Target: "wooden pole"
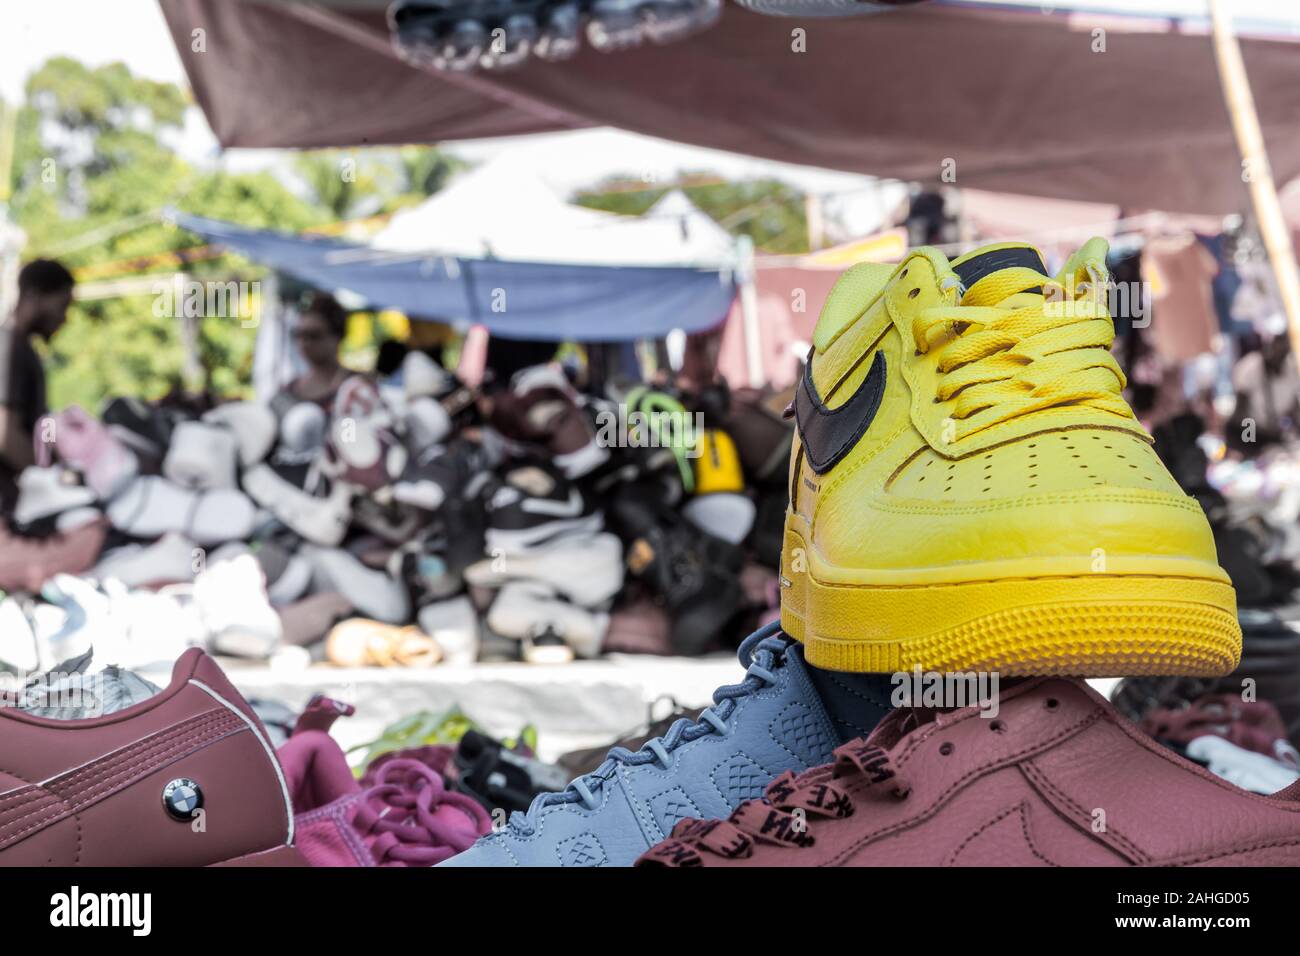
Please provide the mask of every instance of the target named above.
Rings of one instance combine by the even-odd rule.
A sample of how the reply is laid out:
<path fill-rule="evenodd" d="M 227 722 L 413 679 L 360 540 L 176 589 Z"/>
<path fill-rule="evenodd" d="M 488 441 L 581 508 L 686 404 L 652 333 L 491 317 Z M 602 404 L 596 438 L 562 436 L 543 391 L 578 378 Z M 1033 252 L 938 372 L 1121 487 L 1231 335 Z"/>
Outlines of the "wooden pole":
<path fill-rule="evenodd" d="M 744 346 L 749 387 L 760 388 L 767 382 L 764 366 L 761 325 L 758 310 L 758 301 L 756 285 L 756 268 L 753 242 L 750 236 L 743 234 L 736 238 L 739 266 L 738 282 Z"/>
<path fill-rule="evenodd" d="M 1225 0 L 1210 0 L 1215 50 L 1224 96 L 1243 162 L 1243 175 L 1248 185 L 1262 238 L 1277 282 L 1287 320 L 1293 355 L 1300 362 L 1300 281 L 1294 249 L 1272 176 L 1261 128 L 1241 53 Z"/>

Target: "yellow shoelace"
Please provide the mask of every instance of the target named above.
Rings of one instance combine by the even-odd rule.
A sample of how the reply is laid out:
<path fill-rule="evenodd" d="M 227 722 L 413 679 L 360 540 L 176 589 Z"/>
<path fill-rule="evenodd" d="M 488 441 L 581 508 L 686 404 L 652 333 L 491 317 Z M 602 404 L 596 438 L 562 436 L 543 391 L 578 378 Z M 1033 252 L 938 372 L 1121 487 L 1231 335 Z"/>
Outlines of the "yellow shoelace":
<path fill-rule="evenodd" d="M 949 415 L 957 422 L 956 439 L 996 424 L 1045 408 L 1068 405 L 1086 406 L 1132 420 L 1132 413 L 1121 394 L 1127 379 L 1109 350 L 1115 334 L 1102 284 L 1079 282 L 1071 288 L 1029 269 L 1011 269 L 977 282 L 958 302 L 922 309 L 911 326 L 918 355 L 938 350 L 938 402 L 956 401 Z"/>

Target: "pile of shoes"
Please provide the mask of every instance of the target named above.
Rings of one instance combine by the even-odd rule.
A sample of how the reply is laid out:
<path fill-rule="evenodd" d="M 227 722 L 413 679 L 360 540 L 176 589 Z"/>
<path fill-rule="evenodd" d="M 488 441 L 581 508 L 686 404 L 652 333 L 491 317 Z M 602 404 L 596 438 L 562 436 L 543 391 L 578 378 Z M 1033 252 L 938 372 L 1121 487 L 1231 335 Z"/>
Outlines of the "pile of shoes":
<path fill-rule="evenodd" d="M 768 406 L 782 399 L 748 392 L 733 397 L 721 382 L 694 389 L 635 388 L 598 395 L 580 393 L 560 365 L 527 366 L 483 396 L 471 391 L 422 352 L 412 351 L 387 381 L 349 376 L 326 406 L 281 395 L 269 404 L 108 401 L 98 419 L 72 406 L 38 425 L 39 464 L 24 471 L 12 527 L 20 535 L 61 544 L 43 549 L 53 562 L 0 570 L 0 616 L 15 625 L 0 645 L 0 667 L 43 670 L 97 646 L 96 662 L 141 668 L 171 663 L 188 647 L 298 668 L 319 659 L 344 667 L 424 667 L 489 660 L 561 663 L 609 652 L 692 654 L 734 646 L 753 624 L 776 617 L 783 470 L 794 427 Z M 727 429 L 749 436 L 739 446 Z"/>
<path fill-rule="evenodd" d="M 1106 301 L 1105 242 L 1092 239 L 1053 276 L 1036 250 L 1015 242 L 989 247 L 951 261 L 936 249 L 918 248 L 899 266 L 858 265 L 842 276 L 824 307 L 793 409 L 797 421 L 781 560 L 781 618 L 741 644 L 742 682 L 718 689 L 714 705 L 632 748 L 616 746 L 602 763 L 534 804 L 445 865 L 683 866 L 1300 865 L 1300 782 L 1224 767 L 1224 745 L 1281 766 L 1294 758 L 1279 709 L 1225 693 L 1176 711 L 1151 709 L 1142 730 L 1084 682 L 1085 677 L 1221 679 L 1238 667 L 1242 642 L 1232 586 L 1218 563 L 1206 512 L 1172 479 L 1122 396 L 1124 378 L 1109 351 L 1114 332 Z M 1294 678 L 1295 659 L 1277 668 Z"/>

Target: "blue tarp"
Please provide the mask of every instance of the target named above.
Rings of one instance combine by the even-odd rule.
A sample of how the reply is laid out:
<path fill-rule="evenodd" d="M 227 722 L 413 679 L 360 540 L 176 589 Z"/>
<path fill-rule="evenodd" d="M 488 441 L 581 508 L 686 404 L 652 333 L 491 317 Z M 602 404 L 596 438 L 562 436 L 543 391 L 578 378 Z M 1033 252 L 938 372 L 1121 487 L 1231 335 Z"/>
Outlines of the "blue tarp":
<path fill-rule="evenodd" d="M 325 290 L 345 289 L 364 298 L 371 307 L 396 309 L 411 316 L 485 325 L 491 334 L 508 338 L 608 342 L 660 337 L 675 329 L 693 332 L 712 328 L 725 318 L 736 292 L 732 275 L 714 270 L 674 267 L 621 267 L 550 264 L 389 253 L 338 240 L 247 228 L 216 220 L 177 213 L 172 215 L 177 225 L 255 261 Z"/>

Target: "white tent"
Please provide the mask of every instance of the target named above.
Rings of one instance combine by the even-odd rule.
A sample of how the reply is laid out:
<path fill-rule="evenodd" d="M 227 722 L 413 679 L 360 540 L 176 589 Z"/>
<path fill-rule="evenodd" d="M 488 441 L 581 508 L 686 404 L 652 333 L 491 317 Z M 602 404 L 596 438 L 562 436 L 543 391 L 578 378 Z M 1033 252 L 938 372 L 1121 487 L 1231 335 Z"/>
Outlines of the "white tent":
<path fill-rule="evenodd" d="M 580 207 L 564 201 L 522 162 L 503 155 L 455 179 L 449 186 L 416 207 L 398 213 L 371 242 L 376 249 L 400 253 L 426 253 L 466 257 L 590 265 L 646 266 L 717 266 L 730 263 L 734 257 L 734 239 L 677 189 L 667 194 L 642 217 L 624 216 Z"/>

